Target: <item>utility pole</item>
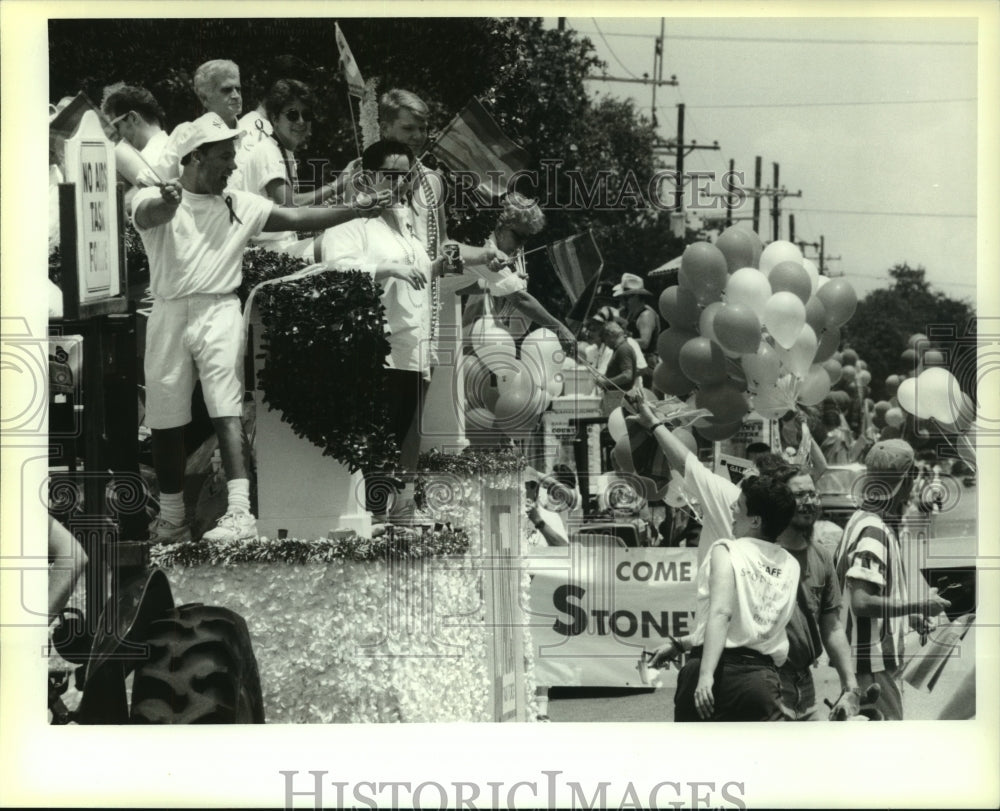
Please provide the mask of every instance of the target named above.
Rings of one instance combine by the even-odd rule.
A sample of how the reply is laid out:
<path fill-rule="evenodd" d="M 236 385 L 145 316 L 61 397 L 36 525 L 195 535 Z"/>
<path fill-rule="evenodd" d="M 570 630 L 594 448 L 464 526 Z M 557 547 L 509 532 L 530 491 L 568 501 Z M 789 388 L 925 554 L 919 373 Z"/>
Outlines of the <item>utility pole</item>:
<path fill-rule="evenodd" d="M 657 81 L 662 81 L 663 75 L 663 46 L 665 30 L 665 18 L 661 18 L 661 29 L 659 37 L 655 40 L 654 49 L 654 58 L 653 75 L 657 77 Z M 652 98 L 651 117 L 654 130 L 658 127 L 658 122 L 656 96 L 657 84 L 653 84 L 652 89 Z"/>
<path fill-rule="evenodd" d="M 828 275 L 827 270 L 828 262 L 841 260 L 842 256 L 827 256 L 825 250 L 825 236 L 821 234 L 819 242 L 808 242 L 803 240 L 795 241 L 793 237 L 790 241 L 794 241 L 803 253 L 803 257 L 818 262 L 818 270 L 820 275 Z M 811 257 L 806 256 L 806 250 L 807 246 L 819 252 L 817 256 Z"/>
<path fill-rule="evenodd" d="M 777 195 L 772 196 L 772 208 L 771 212 L 772 226 L 772 242 L 779 239 L 780 224 L 779 213 L 779 200 Z M 773 188 L 779 189 L 779 163 L 773 162 Z"/>
<path fill-rule="evenodd" d="M 758 190 L 761 188 L 761 182 L 762 160 L 760 156 L 755 156 L 754 190 L 753 219 L 753 228 L 754 232 L 759 234 L 760 202 L 760 195 Z"/>
<path fill-rule="evenodd" d="M 778 240 L 780 236 L 780 199 L 787 197 L 802 197 L 801 189 L 794 193 L 779 185 L 779 163 L 773 163 L 773 187 L 762 187 L 762 160 L 760 156 L 756 156 L 755 163 L 754 187 L 746 191 L 753 196 L 753 230 L 760 234 L 761 197 L 767 197 L 771 199 L 772 241 Z"/>
<path fill-rule="evenodd" d="M 726 195 L 726 217 L 725 222 L 726 228 L 732 227 L 733 221 L 733 197 L 730 193 Z M 735 163 L 733 159 L 729 159 L 729 177 L 731 182 L 735 172 Z"/>

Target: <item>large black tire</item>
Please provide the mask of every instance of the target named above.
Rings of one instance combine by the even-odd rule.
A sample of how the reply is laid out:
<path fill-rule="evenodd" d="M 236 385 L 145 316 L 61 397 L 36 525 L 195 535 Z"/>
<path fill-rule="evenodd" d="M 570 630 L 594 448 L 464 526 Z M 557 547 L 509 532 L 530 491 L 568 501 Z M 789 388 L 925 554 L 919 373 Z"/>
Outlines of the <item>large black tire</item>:
<path fill-rule="evenodd" d="M 138 724 L 264 723 L 264 711 L 259 674 L 246 623 L 241 616 L 225 608 L 190 604 L 173 609 L 164 618 L 152 622 L 147 640 L 140 640 L 150 646 L 150 658 L 135 669 L 132 693 L 131 722 Z"/>

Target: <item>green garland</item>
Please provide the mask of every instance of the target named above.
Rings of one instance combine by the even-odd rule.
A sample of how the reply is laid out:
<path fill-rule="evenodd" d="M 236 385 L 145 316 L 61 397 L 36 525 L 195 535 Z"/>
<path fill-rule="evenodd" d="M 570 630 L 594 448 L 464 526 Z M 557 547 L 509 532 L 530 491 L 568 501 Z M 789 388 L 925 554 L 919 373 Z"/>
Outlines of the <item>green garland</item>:
<path fill-rule="evenodd" d="M 282 413 L 282 419 L 296 432 L 347 466 L 353 472 L 359 469 L 379 469 L 396 463 L 399 451 L 394 437 L 383 429 L 388 421 L 384 392 L 384 359 L 390 348 L 384 332 L 384 309 L 380 300 L 380 289 L 370 276 L 359 271 L 326 271 L 292 281 L 261 287 L 254 298 L 265 329 L 262 344 L 268 355 L 257 379 L 265 402 Z M 244 258 L 244 283 L 239 292 L 244 301 L 250 289 L 264 281 L 289 275 L 305 266 L 305 262 L 268 251 L 248 251 Z"/>
<path fill-rule="evenodd" d="M 361 538 L 354 533 L 345 537 L 310 540 L 293 538 L 273 539 L 262 537 L 256 540 L 235 542 L 218 541 L 214 542 L 203 541 L 153 546 L 150 551 L 151 564 L 162 568 L 205 565 L 230 565 L 242 563 L 274 563 L 289 564 L 328 563 L 336 561 L 352 561 L 361 562 L 394 559 L 408 559 L 465 554 L 469 548 L 469 537 L 464 531 L 448 529 L 424 533 L 410 528 L 393 528 L 385 534 L 375 539 Z"/>

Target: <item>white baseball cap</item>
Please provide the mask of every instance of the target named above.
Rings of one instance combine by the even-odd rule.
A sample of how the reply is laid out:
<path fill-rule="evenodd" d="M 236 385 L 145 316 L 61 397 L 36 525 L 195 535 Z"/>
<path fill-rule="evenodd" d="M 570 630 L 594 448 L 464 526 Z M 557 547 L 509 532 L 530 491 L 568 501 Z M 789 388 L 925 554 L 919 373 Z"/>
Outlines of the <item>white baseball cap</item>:
<path fill-rule="evenodd" d="M 202 145 L 234 139 L 246 134 L 245 131 L 230 128 L 217 113 L 209 112 L 190 122 L 183 123 L 177 126 L 184 129 L 178 134 L 177 145 L 178 156 L 182 158 Z"/>

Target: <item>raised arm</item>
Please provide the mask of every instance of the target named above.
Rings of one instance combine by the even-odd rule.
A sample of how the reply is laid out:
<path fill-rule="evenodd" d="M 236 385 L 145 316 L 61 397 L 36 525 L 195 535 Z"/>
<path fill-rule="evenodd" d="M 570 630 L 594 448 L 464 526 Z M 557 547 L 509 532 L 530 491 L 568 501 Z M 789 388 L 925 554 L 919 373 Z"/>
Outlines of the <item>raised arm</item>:
<path fill-rule="evenodd" d="M 659 418 L 648 404 L 637 397 L 630 398 L 630 402 L 637 410 L 637 415 L 642 426 L 649 430 L 666 457 L 670 468 L 683 475 L 689 459 L 694 457 L 689 448 L 676 438 L 665 424 Z"/>
<path fill-rule="evenodd" d="M 147 229 L 166 224 L 174 217 L 181 200 L 183 190 L 178 181 L 170 181 L 160 186 L 160 198 L 146 199 L 140 202 L 134 213 L 134 221 L 138 229 Z"/>

